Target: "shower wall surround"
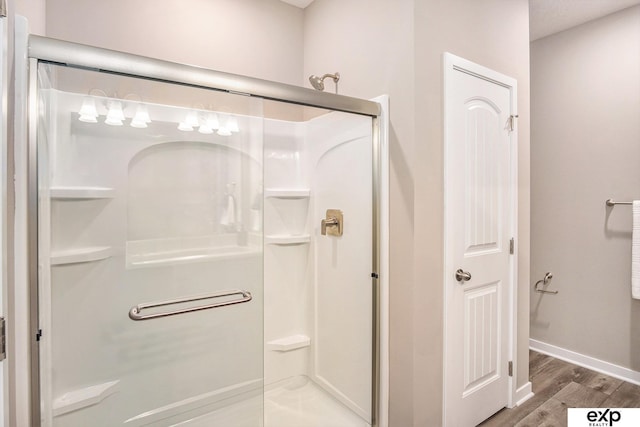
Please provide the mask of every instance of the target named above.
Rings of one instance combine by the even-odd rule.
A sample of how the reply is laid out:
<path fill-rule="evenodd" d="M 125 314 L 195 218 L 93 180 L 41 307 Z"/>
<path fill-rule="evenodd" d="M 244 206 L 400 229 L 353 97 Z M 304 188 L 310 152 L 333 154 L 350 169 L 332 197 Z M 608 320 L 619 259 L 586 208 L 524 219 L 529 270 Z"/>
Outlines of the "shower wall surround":
<path fill-rule="evenodd" d="M 354 427 L 368 426 L 372 419 L 373 322 L 372 251 L 373 161 L 371 117 L 301 108 L 291 121 L 263 117 L 266 102 L 258 98 L 199 91 L 213 103 L 233 110 L 240 132 L 225 136 L 178 130 L 178 125 L 193 109 L 154 102 L 146 103 L 152 121 L 145 130 L 128 126 L 133 110 L 126 108 L 123 126 L 104 124 L 104 113 L 93 124 L 77 120 L 87 90 L 70 90 L 105 79 L 102 84 L 138 87 L 146 100 L 172 96 L 177 87 L 125 77 L 104 77 L 95 72 L 41 64 L 39 74 L 41 113 L 38 132 L 39 209 L 39 313 L 43 334 L 40 343 L 42 426 L 182 425 L 279 426 L 289 417 L 341 417 Z M 297 406 L 288 413 L 272 403 L 264 392 L 286 393 L 297 390 L 313 391 L 313 398 L 332 408 L 325 414 L 304 413 L 314 410 Z M 320 225 L 329 208 L 344 212 L 344 234 L 339 237 L 320 234 Z M 222 307 L 166 316 L 167 312 L 220 302 Z M 222 292 L 242 293 L 245 300 L 229 306 L 239 295 L 215 296 Z M 284 116 L 288 109 L 268 108 Z M 192 296 L 193 302 L 177 302 Z"/>

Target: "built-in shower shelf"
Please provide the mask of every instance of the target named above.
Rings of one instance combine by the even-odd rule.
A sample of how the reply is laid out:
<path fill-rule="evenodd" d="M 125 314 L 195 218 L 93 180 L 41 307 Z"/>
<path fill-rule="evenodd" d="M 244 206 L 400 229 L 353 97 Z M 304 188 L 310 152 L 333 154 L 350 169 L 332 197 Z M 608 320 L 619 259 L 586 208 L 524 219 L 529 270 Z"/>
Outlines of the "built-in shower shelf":
<path fill-rule="evenodd" d="M 267 342 L 267 349 L 274 351 L 286 352 L 310 346 L 310 338 L 305 335 L 293 335 Z"/>
<path fill-rule="evenodd" d="M 53 400 L 53 416 L 58 416 L 81 409 L 98 404 L 107 397 L 117 391 L 117 387 L 119 380 L 107 382 L 68 392 Z"/>
<path fill-rule="evenodd" d="M 127 252 L 127 268 L 159 267 L 163 266 L 202 262 L 217 261 L 227 261 L 237 259 L 259 256 L 260 252 L 259 248 L 252 246 L 234 246 L 230 247 L 197 248 L 191 249 L 187 248 L 173 251 L 161 252 L 139 253 L 139 254 Z"/>
<path fill-rule="evenodd" d="M 266 235 L 264 239 L 266 244 L 279 245 L 291 245 L 306 244 L 310 242 L 310 235 L 306 234 L 301 235 Z"/>
<path fill-rule="evenodd" d="M 99 261 L 111 257 L 113 252 L 111 247 L 107 246 L 100 246 L 98 247 L 85 247 L 65 250 L 53 251 L 50 259 L 51 265 L 62 265 L 80 263 Z"/>
<path fill-rule="evenodd" d="M 310 197 L 310 189 L 265 189 L 264 197 L 271 198 L 298 199 Z"/>
<path fill-rule="evenodd" d="M 115 197 L 115 191 L 113 188 L 99 187 L 52 187 L 50 190 L 50 196 L 52 199 L 69 200 L 96 199 L 106 199 Z"/>

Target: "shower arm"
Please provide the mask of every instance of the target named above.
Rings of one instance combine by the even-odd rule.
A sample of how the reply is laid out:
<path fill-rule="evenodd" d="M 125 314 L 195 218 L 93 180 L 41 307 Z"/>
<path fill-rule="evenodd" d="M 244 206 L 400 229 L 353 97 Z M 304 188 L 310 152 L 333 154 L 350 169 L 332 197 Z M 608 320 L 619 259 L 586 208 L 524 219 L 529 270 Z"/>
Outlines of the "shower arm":
<path fill-rule="evenodd" d="M 332 79 L 335 85 L 335 93 L 338 94 L 338 83 L 340 78 L 340 74 L 337 72 L 333 74 L 325 74 L 322 76 L 322 80 L 323 80 L 329 77 L 330 78 Z"/>
<path fill-rule="evenodd" d="M 331 78 L 335 85 L 335 93 L 338 94 L 338 82 L 340 78 L 339 72 L 337 72 L 332 74 L 330 73 L 325 74 L 321 77 L 314 75 L 309 76 L 309 81 L 314 88 L 319 91 L 324 91 L 324 80 L 327 78 Z"/>

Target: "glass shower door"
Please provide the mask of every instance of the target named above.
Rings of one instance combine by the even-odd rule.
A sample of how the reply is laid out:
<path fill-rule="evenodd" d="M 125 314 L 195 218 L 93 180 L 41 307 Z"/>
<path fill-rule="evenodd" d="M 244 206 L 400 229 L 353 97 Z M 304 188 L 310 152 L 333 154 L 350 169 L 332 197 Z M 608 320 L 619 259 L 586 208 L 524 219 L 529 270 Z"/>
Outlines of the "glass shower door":
<path fill-rule="evenodd" d="M 39 286 L 41 417 L 43 426 L 211 426 L 262 426 L 263 349 L 262 104 L 259 99 L 140 79 L 39 63 L 38 74 Z"/>

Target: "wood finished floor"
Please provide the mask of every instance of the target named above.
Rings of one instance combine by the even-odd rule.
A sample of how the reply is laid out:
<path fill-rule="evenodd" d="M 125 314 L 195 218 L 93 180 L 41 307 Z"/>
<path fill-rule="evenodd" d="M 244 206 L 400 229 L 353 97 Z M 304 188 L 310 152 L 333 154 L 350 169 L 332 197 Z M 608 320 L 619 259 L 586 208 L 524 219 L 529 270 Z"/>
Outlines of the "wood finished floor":
<path fill-rule="evenodd" d="M 503 409 L 481 424 L 482 427 L 563 427 L 567 426 L 567 408 L 578 407 L 640 407 L 640 387 L 630 383 L 574 365 L 530 350 L 530 381 L 535 395 L 520 406 L 512 409 Z"/>

